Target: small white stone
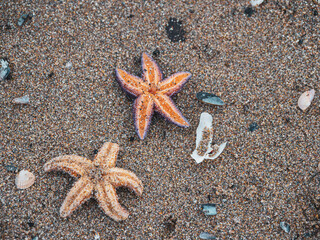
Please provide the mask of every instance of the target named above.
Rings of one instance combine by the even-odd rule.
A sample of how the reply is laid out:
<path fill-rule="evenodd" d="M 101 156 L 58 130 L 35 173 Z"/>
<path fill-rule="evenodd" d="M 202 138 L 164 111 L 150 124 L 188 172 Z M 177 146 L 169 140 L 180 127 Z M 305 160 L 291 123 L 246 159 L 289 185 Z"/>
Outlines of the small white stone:
<path fill-rule="evenodd" d="M 16 185 L 18 189 L 24 189 L 28 188 L 33 185 L 35 181 L 35 177 L 33 173 L 32 173 L 27 170 L 21 170 L 17 175 L 15 181 Z"/>
<path fill-rule="evenodd" d="M 310 90 L 305 92 L 299 97 L 298 101 L 298 105 L 300 109 L 304 111 L 305 110 L 309 107 L 313 99 L 315 94 L 315 90 L 313 89 Z"/>
<path fill-rule="evenodd" d="M 25 96 L 13 99 L 13 103 L 18 104 L 29 104 L 30 100 L 28 95 Z"/>
<path fill-rule="evenodd" d="M 67 68 L 71 68 L 72 66 L 72 62 L 67 62 L 65 67 Z"/>

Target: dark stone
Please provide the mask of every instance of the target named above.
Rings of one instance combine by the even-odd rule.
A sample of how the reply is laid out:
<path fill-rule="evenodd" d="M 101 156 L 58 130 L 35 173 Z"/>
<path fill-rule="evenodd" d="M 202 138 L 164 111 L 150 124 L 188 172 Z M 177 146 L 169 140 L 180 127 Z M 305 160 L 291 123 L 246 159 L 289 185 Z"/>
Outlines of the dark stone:
<path fill-rule="evenodd" d="M 134 141 L 134 137 L 133 136 L 129 138 L 129 141 L 132 142 Z"/>
<path fill-rule="evenodd" d="M 316 10 L 314 10 L 313 13 L 314 16 L 318 16 L 318 11 Z"/>
<path fill-rule="evenodd" d="M 27 221 L 27 223 L 30 228 L 34 227 L 34 222 L 29 221 L 28 223 Z"/>
<path fill-rule="evenodd" d="M 131 14 L 127 17 L 130 18 L 132 18 L 136 15 Z"/>
<path fill-rule="evenodd" d="M 50 72 L 48 76 L 50 78 L 54 76 L 54 72 Z"/>
<path fill-rule="evenodd" d="M 300 39 L 298 42 L 299 45 L 302 45 L 303 43 L 303 39 Z"/>
<path fill-rule="evenodd" d="M 191 13 L 194 13 L 196 11 L 192 9 L 189 9 L 190 14 Z"/>
<path fill-rule="evenodd" d="M 165 232 L 169 234 L 175 231 L 175 230 L 177 219 L 176 219 L 171 216 L 170 216 L 164 220 Z"/>
<path fill-rule="evenodd" d="M 247 7 L 246 9 L 245 7 L 244 13 L 249 17 L 251 17 L 253 15 L 254 11 L 251 7 Z"/>
<path fill-rule="evenodd" d="M 178 42 L 180 41 L 184 42 L 185 40 L 185 36 L 184 38 L 185 32 L 182 26 L 182 22 L 178 20 L 175 18 L 170 18 L 168 23 L 166 27 L 166 30 L 168 38 L 173 42 Z"/>
<path fill-rule="evenodd" d="M 259 128 L 257 123 L 253 122 L 254 123 L 251 123 L 249 127 L 249 131 L 252 132 L 258 129 Z"/>
<path fill-rule="evenodd" d="M 95 155 L 99 152 L 98 151 L 96 148 L 93 152 L 94 156 Z"/>
<path fill-rule="evenodd" d="M 154 50 L 152 54 L 154 57 L 158 57 L 160 54 L 160 52 L 158 48 Z"/>

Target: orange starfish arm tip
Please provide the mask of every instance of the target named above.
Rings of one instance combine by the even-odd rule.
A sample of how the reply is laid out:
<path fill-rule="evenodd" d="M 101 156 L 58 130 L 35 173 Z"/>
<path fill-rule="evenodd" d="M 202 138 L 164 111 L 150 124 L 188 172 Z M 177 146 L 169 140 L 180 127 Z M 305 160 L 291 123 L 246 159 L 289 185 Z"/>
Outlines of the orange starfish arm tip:
<path fill-rule="evenodd" d="M 60 209 L 60 216 L 64 218 L 68 216 L 81 205 L 86 201 L 91 198 L 93 189 L 93 186 L 89 179 L 82 177 L 75 183 L 75 184 L 69 192 Z"/>
<path fill-rule="evenodd" d="M 146 82 L 153 85 L 157 85 L 161 80 L 162 78 L 162 74 L 160 69 L 156 62 L 153 60 L 151 56 L 146 53 L 143 53 L 142 56 L 142 67 L 143 77 Z"/>
<path fill-rule="evenodd" d="M 119 145 L 115 143 L 107 142 L 101 147 L 94 160 L 94 164 L 98 165 L 105 169 L 115 166 L 117 157 L 119 150 Z"/>
<path fill-rule="evenodd" d="M 83 157 L 78 156 L 74 155 L 65 155 L 63 156 L 57 157 L 49 161 L 44 165 L 44 169 L 46 172 L 53 171 L 61 170 L 70 174 L 71 175 L 76 177 L 81 176 L 84 174 L 85 168 L 91 165 L 91 161 Z"/>
<path fill-rule="evenodd" d="M 122 186 L 127 187 L 134 191 L 138 196 L 141 196 L 143 191 L 143 186 L 141 181 L 133 172 L 119 168 L 111 168 L 108 172 L 108 179 L 112 185 L 116 188 Z"/>
<path fill-rule="evenodd" d="M 145 137 L 150 124 L 153 113 L 153 109 L 154 105 L 151 95 L 140 95 L 135 101 L 134 105 L 134 109 L 135 127 L 140 139 L 144 139 Z"/>
<path fill-rule="evenodd" d="M 159 92 L 166 95 L 170 96 L 180 91 L 184 85 L 190 78 L 192 76 L 191 73 L 187 72 L 179 72 L 167 78 L 160 82 L 159 87 Z"/>
<path fill-rule="evenodd" d="M 141 94 L 142 94 L 147 91 L 148 87 L 148 85 L 140 78 L 130 74 L 125 71 L 120 69 L 116 69 L 116 73 L 117 79 L 122 88 L 129 93 L 135 96 L 136 97 Z"/>
<path fill-rule="evenodd" d="M 182 114 L 176 106 L 169 96 L 162 94 L 156 94 L 154 97 L 154 101 L 156 108 L 157 111 L 169 120 L 174 123 L 182 127 L 189 127 L 190 125 L 188 121 L 184 118 Z"/>
<path fill-rule="evenodd" d="M 107 215 L 116 221 L 119 221 L 127 219 L 129 215 L 128 211 L 122 207 L 118 201 L 118 197 L 117 197 L 115 188 L 109 183 L 106 181 L 101 181 L 96 185 L 96 189 L 95 196 L 99 203 L 99 205 Z"/>

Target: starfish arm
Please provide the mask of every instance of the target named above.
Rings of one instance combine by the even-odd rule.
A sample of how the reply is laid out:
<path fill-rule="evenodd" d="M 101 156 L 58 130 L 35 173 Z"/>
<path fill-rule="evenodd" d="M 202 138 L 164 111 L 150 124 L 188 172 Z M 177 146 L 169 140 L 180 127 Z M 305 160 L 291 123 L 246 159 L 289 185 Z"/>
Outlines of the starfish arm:
<path fill-rule="evenodd" d="M 132 190 L 139 196 L 142 194 L 143 190 L 143 186 L 141 181 L 133 172 L 119 168 L 112 168 L 107 172 L 108 180 L 115 188 L 123 186 L 130 188 Z"/>
<path fill-rule="evenodd" d="M 154 103 L 156 107 L 156 110 L 165 117 L 172 122 L 182 127 L 188 127 L 189 125 L 188 121 L 184 118 L 182 114 L 176 106 L 169 96 L 163 94 L 159 94 L 159 93 L 154 95 Z"/>
<path fill-rule="evenodd" d="M 93 164 L 100 165 L 103 169 L 107 169 L 115 166 L 116 161 L 119 150 L 119 145 L 114 143 L 108 142 L 106 142 L 101 148 L 95 158 Z"/>
<path fill-rule="evenodd" d="M 87 178 L 83 177 L 81 177 L 75 184 L 69 192 L 60 209 L 60 216 L 64 218 L 68 216 L 76 209 L 86 201 L 91 198 L 93 189 L 93 185 L 91 181 Z"/>
<path fill-rule="evenodd" d="M 117 221 L 126 220 L 130 213 L 119 204 L 118 199 L 115 188 L 107 181 L 102 180 L 96 184 L 95 188 L 96 192 L 95 191 L 95 196 L 99 203 L 99 205 L 108 216 L 114 220 Z"/>
<path fill-rule="evenodd" d="M 129 93 L 136 97 L 142 94 L 147 91 L 148 87 L 148 85 L 140 78 L 132 75 L 123 70 L 119 69 L 116 69 L 116 73 L 117 79 L 122 88 Z"/>
<path fill-rule="evenodd" d="M 134 107 L 134 111 L 135 127 L 140 139 L 144 139 L 145 137 L 150 124 L 153 113 L 154 102 L 153 101 L 151 96 L 146 94 L 140 96 L 135 100 Z"/>
<path fill-rule="evenodd" d="M 142 56 L 142 65 L 143 79 L 149 84 L 156 85 L 160 82 L 162 78 L 162 74 L 160 69 L 156 62 L 152 59 L 153 58 L 146 53 L 143 53 Z"/>
<path fill-rule="evenodd" d="M 44 169 L 46 172 L 56 170 L 61 170 L 66 172 L 75 177 L 83 176 L 85 169 L 91 166 L 92 162 L 86 158 L 74 155 L 65 155 L 53 159 L 49 161 L 44 165 Z"/>
<path fill-rule="evenodd" d="M 191 75 L 191 73 L 187 72 L 179 72 L 167 78 L 159 83 L 159 91 L 161 94 L 165 94 L 169 96 L 170 96 L 180 91 L 186 82 L 190 79 Z"/>

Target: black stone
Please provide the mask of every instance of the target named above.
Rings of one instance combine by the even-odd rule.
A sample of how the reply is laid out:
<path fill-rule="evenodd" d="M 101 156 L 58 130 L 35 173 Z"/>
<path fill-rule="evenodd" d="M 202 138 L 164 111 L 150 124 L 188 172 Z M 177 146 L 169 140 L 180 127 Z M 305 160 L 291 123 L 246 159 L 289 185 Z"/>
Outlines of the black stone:
<path fill-rule="evenodd" d="M 96 148 L 93 152 L 95 156 L 98 152 L 98 151 Z"/>
<path fill-rule="evenodd" d="M 34 227 L 34 222 L 27 222 L 27 223 L 30 228 Z"/>
<path fill-rule="evenodd" d="M 303 43 L 303 39 L 300 39 L 298 42 L 299 45 L 302 45 Z"/>
<path fill-rule="evenodd" d="M 133 136 L 129 138 L 129 141 L 132 142 L 134 141 L 134 137 Z"/>
<path fill-rule="evenodd" d="M 245 7 L 244 13 L 249 17 L 251 17 L 253 15 L 254 11 L 251 7 L 247 7 L 246 9 Z"/>
<path fill-rule="evenodd" d="M 48 76 L 50 78 L 54 76 L 54 72 L 50 72 Z"/>
<path fill-rule="evenodd" d="M 160 54 L 160 52 L 158 48 L 154 50 L 153 53 L 152 53 L 154 57 L 158 57 Z"/>
<path fill-rule="evenodd" d="M 131 14 L 127 17 L 130 18 L 132 18 L 136 15 Z"/>
<path fill-rule="evenodd" d="M 318 16 L 318 11 L 316 10 L 314 10 L 313 13 L 314 16 Z"/>
<path fill-rule="evenodd" d="M 254 123 L 250 124 L 249 129 L 250 132 L 252 132 L 258 129 L 259 128 L 257 123 L 253 122 Z"/>
<path fill-rule="evenodd" d="M 173 42 L 178 42 L 180 41 L 184 42 L 185 40 L 185 36 L 184 38 L 185 32 L 182 26 L 182 22 L 178 20 L 175 18 L 170 18 L 168 23 L 166 27 L 166 30 L 168 38 Z"/>

